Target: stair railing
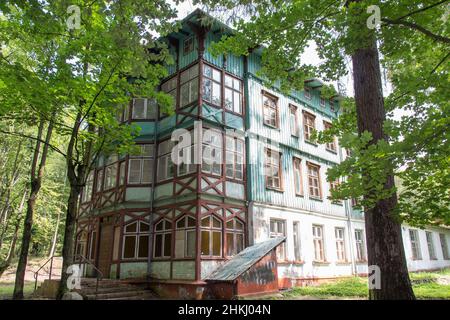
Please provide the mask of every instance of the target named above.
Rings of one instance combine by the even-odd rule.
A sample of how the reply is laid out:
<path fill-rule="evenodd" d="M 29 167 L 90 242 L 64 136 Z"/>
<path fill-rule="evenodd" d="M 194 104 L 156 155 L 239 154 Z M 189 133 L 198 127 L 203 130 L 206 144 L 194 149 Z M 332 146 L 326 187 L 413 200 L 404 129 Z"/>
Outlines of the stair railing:
<path fill-rule="evenodd" d="M 97 296 L 98 292 L 99 281 L 103 279 L 103 274 L 92 262 L 82 255 L 80 255 L 80 254 L 76 256 L 79 258 L 79 266 L 81 271 L 81 266 L 82 262 L 84 262 L 90 265 L 96 272 L 96 285 L 95 296 L 96 294 Z M 83 273 L 87 270 L 85 269 L 84 268 Z"/>
<path fill-rule="evenodd" d="M 50 262 L 49 280 L 51 280 L 53 267 L 53 260 L 55 256 L 53 255 L 43 264 L 42 264 L 36 272 L 34 272 L 35 283 L 34 290 L 35 292 L 37 289 L 37 285 L 39 273 L 40 270 L 42 269 Z"/>

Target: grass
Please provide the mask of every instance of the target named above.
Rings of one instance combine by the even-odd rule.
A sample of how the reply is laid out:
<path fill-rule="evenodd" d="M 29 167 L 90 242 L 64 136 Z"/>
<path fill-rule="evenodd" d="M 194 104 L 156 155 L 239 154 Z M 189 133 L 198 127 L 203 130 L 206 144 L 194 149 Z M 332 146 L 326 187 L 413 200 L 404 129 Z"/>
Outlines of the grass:
<path fill-rule="evenodd" d="M 13 294 L 14 288 L 14 283 L 0 283 L 0 300 L 2 300 L 11 299 Z M 33 293 L 34 289 L 34 282 L 26 281 L 24 287 L 24 295 L 25 297 L 29 296 Z"/>
<path fill-rule="evenodd" d="M 282 293 L 282 297 L 276 299 L 298 299 L 303 297 L 328 298 L 355 298 L 364 299 L 368 297 L 367 279 L 362 277 L 356 277 L 316 286 L 302 287 L 297 287 Z M 450 285 L 437 284 L 437 279 L 442 276 L 450 276 L 450 269 L 446 269 L 441 271 L 435 272 L 411 273 L 410 276 L 413 286 L 413 290 L 417 299 L 450 299 Z"/>

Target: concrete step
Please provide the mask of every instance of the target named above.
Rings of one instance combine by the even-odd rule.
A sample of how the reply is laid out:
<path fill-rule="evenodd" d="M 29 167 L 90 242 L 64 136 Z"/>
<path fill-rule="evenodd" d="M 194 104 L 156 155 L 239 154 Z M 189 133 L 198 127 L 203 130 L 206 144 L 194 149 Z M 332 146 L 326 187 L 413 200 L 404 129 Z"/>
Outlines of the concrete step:
<path fill-rule="evenodd" d="M 123 285 L 121 286 L 107 287 L 103 287 L 99 286 L 97 293 L 106 293 L 123 292 L 141 290 L 145 290 L 147 286 L 137 286 L 131 285 L 127 286 Z M 83 295 L 95 294 L 96 292 L 96 287 L 83 287 L 79 290 L 74 290 L 76 291 Z"/>
<path fill-rule="evenodd" d="M 115 299 L 120 300 L 125 298 L 138 297 L 142 298 L 151 295 L 154 297 L 151 291 L 145 290 L 135 290 L 133 291 L 119 292 L 103 293 L 95 295 L 96 294 L 89 294 L 85 297 L 89 300 L 102 300 Z"/>

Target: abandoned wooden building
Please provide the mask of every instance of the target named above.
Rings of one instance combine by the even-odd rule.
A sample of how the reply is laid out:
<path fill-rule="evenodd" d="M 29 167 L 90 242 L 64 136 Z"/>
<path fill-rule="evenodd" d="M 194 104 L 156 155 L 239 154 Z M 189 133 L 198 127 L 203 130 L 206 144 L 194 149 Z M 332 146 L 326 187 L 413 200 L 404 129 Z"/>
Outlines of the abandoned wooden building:
<path fill-rule="evenodd" d="M 261 64 L 261 48 L 256 48 L 248 56 L 222 55 L 215 58 L 208 49 L 212 43 L 233 30 L 214 19 L 205 26 L 201 22 L 204 12 L 197 10 L 182 20 L 180 30 L 164 38 L 176 63 L 167 66 L 169 75 L 161 84 L 160 89 L 174 97 L 174 113 L 170 115 L 160 112 L 150 99 L 134 98 L 121 116 L 121 122 L 141 127 L 140 136 L 136 140 L 142 151 L 139 155 L 112 155 L 99 159 L 96 169 L 90 174 L 80 200 L 75 254 L 85 256 L 107 277 L 114 279 L 143 279 L 174 296 L 196 297 L 201 292 L 214 292 L 214 283 L 222 279 L 221 275 L 227 274 L 227 262 L 246 248 L 265 242 L 272 238 L 283 239 L 263 246 L 264 257 L 246 260 L 254 263 L 236 275 L 235 290 L 244 294 L 261 293 L 261 285 L 253 291 L 245 287 L 245 281 L 265 281 L 271 289 L 289 287 L 326 279 L 367 273 L 366 252 L 363 215 L 350 200 L 336 202 L 328 199 L 333 184 L 326 181 L 326 170 L 348 156 L 337 140 L 322 146 L 310 141 L 312 131 L 325 129 L 340 112 L 339 96 L 321 97 L 322 82 L 316 78 L 306 81 L 304 90 L 284 94 L 275 86 L 267 87 L 257 74 Z M 450 266 L 448 242 L 450 237 L 449 228 L 431 227 L 423 230 L 403 225 L 402 229 L 409 270 L 437 269 Z M 201 132 L 209 131 L 208 139 L 203 139 L 202 144 L 225 159 L 224 163 L 205 161 L 201 163 L 175 165 L 170 158 L 174 144 L 171 138 L 174 129 L 185 128 L 193 133 L 197 121 L 201 121 Z M 263 272 L 258 274 L 257 264 L 267 262 Z M 94 271 L 86 264 L 86 276 Z M 230 288 L 228 296 L 236 294 Z"/>

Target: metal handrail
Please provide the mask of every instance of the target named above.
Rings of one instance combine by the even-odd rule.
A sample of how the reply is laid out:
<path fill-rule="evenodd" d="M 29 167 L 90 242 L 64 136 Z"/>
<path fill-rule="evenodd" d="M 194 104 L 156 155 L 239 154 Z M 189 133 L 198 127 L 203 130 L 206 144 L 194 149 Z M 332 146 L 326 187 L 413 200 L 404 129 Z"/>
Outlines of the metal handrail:
<path fill-rule="evenodd" d="M 98 292 L 99 281 L 103 279 L 103 274 L 92 262 L 82 255 L 80 254 L 77 255 L 80 259 L 79 265 L 81 270 L 81 262 L 82 260 L 83 261 L 88 264 L 97 272 L 96 277 L 96 288 L 95 292 L 96 296 Z M 83 271 L 85 271 L 84 269 Z"/>
<path fill-rule="evenodd" d="M 35 291 L 37 290 L 37 286 L 39 271 L 45 267 L 48 263 L 49 261 L 50 263 L 49 280 L 51 280 L 53 265 L 53 260 L 55 256 L 53 255 L 43 264 L 42 264 L 36 272 L 34 272 L 35 283 L 34 290 Z"/>

